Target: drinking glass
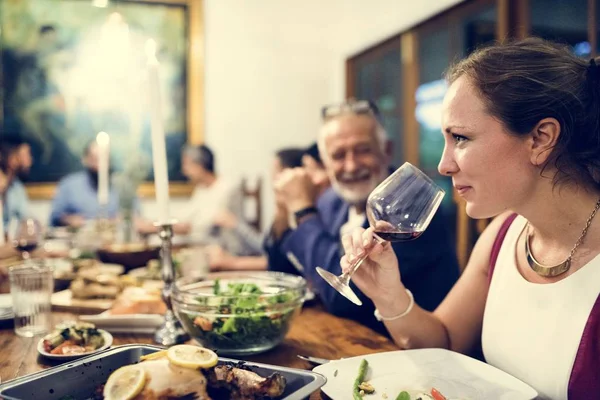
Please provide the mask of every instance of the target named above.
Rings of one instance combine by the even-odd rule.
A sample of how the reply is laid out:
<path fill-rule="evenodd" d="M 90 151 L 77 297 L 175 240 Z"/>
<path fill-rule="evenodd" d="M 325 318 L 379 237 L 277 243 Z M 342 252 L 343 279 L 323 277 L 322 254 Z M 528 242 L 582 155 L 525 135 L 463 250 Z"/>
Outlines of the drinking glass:
<path fill-rule="evenodd" d="M 29 260 L 27 263 L 9 268 L 10 290 L 12 297 L 14 316 L 14 323 L 15 333 L 20 336 L 27 337 L 31 337 L 48 332 L 51 326 L 51 296 L 54 288 L 53 271 L 51 267 L 43 264 L 42 260 Z"/>
<path fill-rule="evenodd" d="M 42 240 L 42 228 L 40 223 L 36 219 L 30 218 L 25 218 L 18 221 L 16 224 L 12 239 L 13 245 L 21 254 L 22 260 L 29 260 L 31 252 L 35 250 Z"/>
<path fill-rule="evenodd" d="M 442 201 L 445 192 L 426 175 L 410 163 L 406 162 L 372 191 L 367 199 L 366 212 L 369 223 L 375 230 L 374 238 L 381 243 L 388 241 L 406 241 L 418 238 L 426 229 Z M 319 275 L 341 294 L 357 305 L 362 305 L 361 301 L 350 287 L 349 283 L 352 276 L 369 254 L 367 253 L 362 257 L 356 260 L 347 271 L 338 276 L 320 267 L 315 268 Z"/>

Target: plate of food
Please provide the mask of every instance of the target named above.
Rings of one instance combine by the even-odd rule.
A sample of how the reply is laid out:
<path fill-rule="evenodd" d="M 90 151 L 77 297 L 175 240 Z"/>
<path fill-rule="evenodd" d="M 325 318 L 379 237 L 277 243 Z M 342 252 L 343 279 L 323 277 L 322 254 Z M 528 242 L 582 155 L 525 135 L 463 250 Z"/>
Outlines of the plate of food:
<path fill-rule="evenodd" d="M 379 353 L 333 361 L 316 367 L 313 371 L 323 374 L 328 380 L 322 391 L 333 399 L 351 399 L 355 395 L 371 393 L 377 394 L 377 398 L 385 398 L 407 400 L 437 400 L 441 399 L 454 400 L 482 400 L 486 399 L 509 400 L 531 400 L 537 398 L 537 392 L 522 381 L 490 365 L 461 354 L 443 349 L 418 349 Z"/>
<path fill-rule="evenodd" d="M 100 399 L 109 400 L 129 398 L 199 398 L 256 400 L 260 399 L 295 400 L 307 398 L 326 382 L 322 375 L 310 371 L 216 357 L 213 351 L 196 346 L 180 345 L 165 349 L 157 346 L 136 344 L 120 346 L 65 364 L 11 380 L 0 385 L 0 397 L 4 399 L 44 398 L 48 400 L 73 399 Z"/>
<path fill-rule="evenodd" d="M 70 360 L 86 356 L 109 348 L 112 344 L 113 338 L 111 334 L 101 329 L 97 329 L 93 323 L 68 321 L 61 324 L 57 325 L 54 331 L 47 335 L 38 342 L 37 349 L 42 356 L 52 359 Z"/>
<path fill-rule="evenodd" d="M 96 315 L 82 315 L 78 318 L 83 321 L 92 323 L 112 333 L 147 334 L 153 334 L 156 330 L 164 321 L 164 316 L 159 314 L 125 314 L 115 315 L 110 313 L 110 310 Z"/>
<path fill-rule="evenodd" d="M 96 315 L 80 315 L 80 320 L 92 323 L 99 327 L 107 330 L 113 333 L 154 333 L 159 326 L 164 322 L 164 315 L 166 311 L 166 306 L 161 297 L 161 290 L 157 287 L 153 287 L 146 282 L 145 287 L 127 287 L 123 291 L 117 298 L 109 310 Z"/>

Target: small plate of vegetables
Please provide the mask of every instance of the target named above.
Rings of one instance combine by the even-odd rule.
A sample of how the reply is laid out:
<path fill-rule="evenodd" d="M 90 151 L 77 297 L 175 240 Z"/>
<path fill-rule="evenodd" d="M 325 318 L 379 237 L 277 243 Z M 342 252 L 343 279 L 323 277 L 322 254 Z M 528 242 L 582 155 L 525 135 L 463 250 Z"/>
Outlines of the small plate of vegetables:
<path fill-rule="evenodd" d="M 94 324 L 82 322 L 67 321 L 57 325 L 54 331 L 47 335 L 38 342 L 37 350 L 42 356 L 52 359 L 70 360 L 85 356 L 108 348 L 112 345 L 113 338 L 111 334 L 101 329 L 97 329 Z"/>

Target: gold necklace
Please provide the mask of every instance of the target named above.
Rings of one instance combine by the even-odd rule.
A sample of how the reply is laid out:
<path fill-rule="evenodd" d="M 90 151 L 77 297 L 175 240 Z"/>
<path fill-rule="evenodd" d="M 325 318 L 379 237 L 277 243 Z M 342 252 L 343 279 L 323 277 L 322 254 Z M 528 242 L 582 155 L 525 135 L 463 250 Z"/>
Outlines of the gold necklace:
<path fill-rule="evenodd" d="M 596 204 L 594 209 L 590 215 L 582 232 L 566 260 L 563 262 L 554 266 L 546 266 L 538 262 L 533 255 L 530 248 L 530 242 L 531 238 L 529 230 L 529 221 L 527 224 L 527 228 L 525 242 L 526 255 L 529 266 L 539 275 L 545 277 L 554 277 L 562 274 L 569 270 L 571 264 L 571 260 L 576 250 L 583 242 L 584 237 L 585 237 L 593 219 L 600 207 L 600 198 Z"/>

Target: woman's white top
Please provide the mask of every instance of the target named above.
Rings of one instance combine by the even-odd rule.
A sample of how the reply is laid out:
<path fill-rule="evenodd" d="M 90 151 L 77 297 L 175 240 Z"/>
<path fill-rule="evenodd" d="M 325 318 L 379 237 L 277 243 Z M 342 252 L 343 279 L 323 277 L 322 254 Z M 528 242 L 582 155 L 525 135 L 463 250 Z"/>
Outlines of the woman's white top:
<path fill-rule="evenodd" d="M 571 275 L 555 283 L 547 284 L 532 283 L 524 279 L 517 268 L 516 257 L 516 243 L 527 222 L 523 217 L 517 216 L 508 230 L 497 259 L 491 282 L 484 315 L 482 338 L 482 344 L 485 357 L 488 363 L 514 376 L 535 388 L 543 398 L 556 399 L 567 399 L 569 380 L 584 329 L 600 291 L 600 256 L 596 257 L 585 266 Z"/>

